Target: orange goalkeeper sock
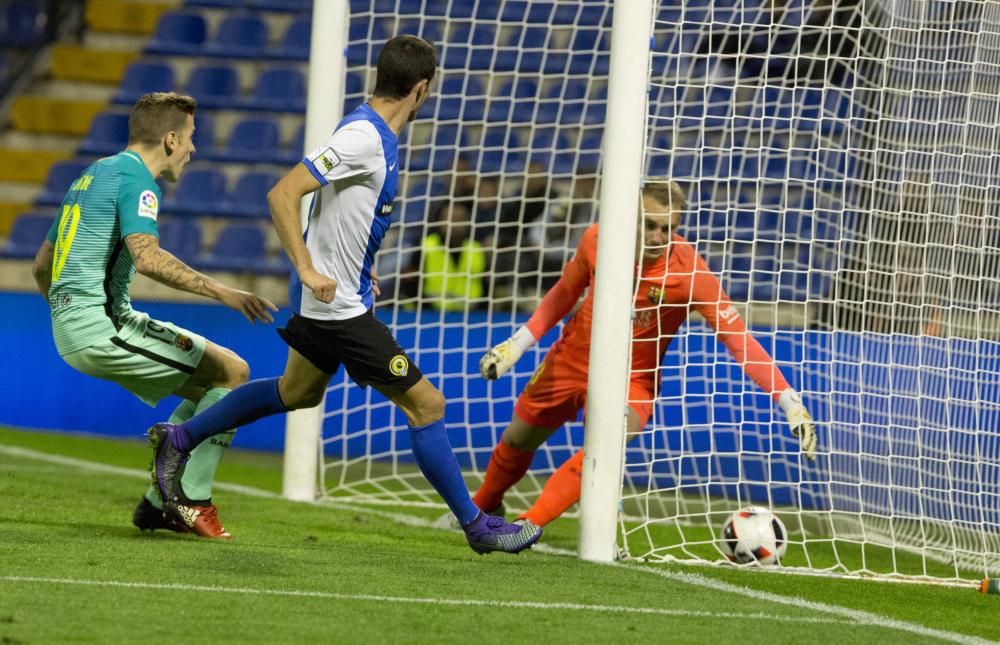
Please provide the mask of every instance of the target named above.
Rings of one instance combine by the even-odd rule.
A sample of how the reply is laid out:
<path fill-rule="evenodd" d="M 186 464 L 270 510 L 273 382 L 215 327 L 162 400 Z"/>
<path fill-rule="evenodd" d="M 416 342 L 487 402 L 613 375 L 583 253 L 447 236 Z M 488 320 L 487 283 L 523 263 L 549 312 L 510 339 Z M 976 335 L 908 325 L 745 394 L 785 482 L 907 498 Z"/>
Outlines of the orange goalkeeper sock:
<path fill-rule="evenodd" d="M 525 451 L 506 444 L 501 440 L 496 446 L 491 457 L 483 483 L 473 499 L 477 507 L 484 511 L 490 511 L 498 507 L 502 502 L 505 492 L 522 478 L 529 467 L 535 451 Z"/>
<path fill-rule="evenodd" d="M 576 453 L 559 467 L 547 481 L 538 499 L 530 509 L 518 518 L 527 519 L 537 526 L 544 526 L 561 515 L 574 504 L 579 501 L 581 495 L 583 450 Z"/>

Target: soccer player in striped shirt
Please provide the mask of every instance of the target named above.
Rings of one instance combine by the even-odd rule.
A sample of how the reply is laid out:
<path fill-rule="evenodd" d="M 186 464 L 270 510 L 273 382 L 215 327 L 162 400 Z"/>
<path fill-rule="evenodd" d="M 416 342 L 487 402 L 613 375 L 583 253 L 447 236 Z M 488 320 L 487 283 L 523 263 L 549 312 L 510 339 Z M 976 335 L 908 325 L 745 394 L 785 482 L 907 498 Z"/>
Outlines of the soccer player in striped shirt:
<path fill-rule="evenodd" d="M 684 194 L 674 181 L 647 180 L 642 191 L 642 211 L 637 249 L 641 253 L 633 330 L 631 373 L 628 396 L 627 434 L 635 437 L 649 421 L 659 378 L 658 366 L 672 338 L 692 310 L 700 313 L 748 376 L 780 406 L 807 459 L 815 459 L 816 435 L 811 417 L 766 350 L 752 337 L 722 286 L 695 248 L 676 233 L 684 206 Z M 566 325 L 518 399 L 513 418 L 493 451 L 483 483 L 473 500 L 485 513 L 501 510 L 504 493 L 525 475 L 537 448 L 560 426 L 576 417 L 585 402 L 594 296 L 592 288 L 581 307 Z M 573 259 L 565 266 L 561 278 L 545 296 L 535 313 L 514 335 L 485 354 L 479 364 L 484 379 L 497 379 L 509 370 L 521 356 L 574 307 L 585 290 L 595 282 L 598 227 L 595 223 L 584 233 Z M 547 482 L 536 503 L 521 517 L 541 527 L 554 520 L 580 499 L 583 452 L 579 451 L 557 469 Z"/>
<path fill-rule="evenodd" d="M 232 289 L 196 271 L 159 247 L 157 222 L 161 191 L 155 180 L 159 176 L 175 183 L 196 149 L 193 144 L 195 99 L 173 93 L 155 93 L 141 96 L 130 114 L 128 146 L 124 152 L 93 162 L 69 188 L 61 208 L 35 258 L 33 273 L 39 288 L 50 304 L 54 340 L 61 357 L 79 372 L 118 383 L 151 407 L 173 393 L 184 399 L 170 418 L 179 422 L 208 407 L 249 377 L 248 365 L 233 352 L 171 323 L 155 320 L 131 307 L 129 288 L 136 271 L 175 289 L 210 297 L 242 313 L 250 321 L 273 322 L 268 310 L 276 311 L 274 304 L 249 292 Z M 142 530 L 164 529 L 193 532 L 202 537 L 227 539 L 231 537 L 219 521 L 216 507 L 211 502 L 212 483 L 218 463 L 234 432 L 228 427 L 227 432 L 193 453 L 183 473 L 178 492 L 193 510 L 196 521 L 185 527 L 165 519 L 160 496 L 152 485 L 134 510 L 133 523 Z"/>
<path fill-rule="evenodd" d="M 375 255 L 388 228 L 399 179 L 398 136 L 428 97 L 436 66 L 436 48 L 428 41 L 412 36 L 397 36 L 386 43 L 379 54 L 374 96 L 343 119 L 328 140 L 285 175 L 268 195 L 274 225 L 298 276 L 291 286 L 291 304 L 296 313 L 279 333 L 290 348 L 283 376 L 253 381 L 236 389 L 216 406 L 182 424 L 158 423 L 150 431 L 157 445 L 154 473 L 169 510 L 185 520 L 189 509 L 172 492 L 175 473 L 193 447 L 224 430 L 265 416 L 320 404 L 331 377 L 343 365 L 353 380 L 362 386 L 371 385 L 401 409 L 408 419 L 413 452 L 419 468 L 461 523 L 470 546 L 479 553 L 494 551 L 519 552 L 536 542 L 542 530 L 528 522 L 509 523 L 481 512 L 470 498 L 443 425 L 445 398 L 420 372 L 372 310 L 378 287 L 372 271 Z M 299 224 L 299 203 L 307 194 L 315 194 L 304 241 Z"/>

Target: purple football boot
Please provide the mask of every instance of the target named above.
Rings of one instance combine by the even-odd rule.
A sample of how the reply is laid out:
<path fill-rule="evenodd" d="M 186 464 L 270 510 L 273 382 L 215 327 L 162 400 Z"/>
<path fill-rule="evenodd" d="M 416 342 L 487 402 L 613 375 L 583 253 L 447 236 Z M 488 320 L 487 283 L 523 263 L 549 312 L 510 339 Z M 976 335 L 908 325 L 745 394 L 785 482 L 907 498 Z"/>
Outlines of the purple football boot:
<path fill-rule="evenodd" d="M 534 525 L 529 521 L 524 521 L 517 523 L 508 523 L 501 517 L 490 516 L 481 511 L 474 521 L 463 527 L 469 545 L 476 553 L 483 554 L 499 551 L 515 554 L 530 547 L 537 542 L 542 533 L 542 528 Z"/>
<path fill-rule="evenodd" d="M 191 450 L 181 450 L 175 444 L 177 428 L 174 424 L 162 422 L 153 425 L 147 432 L 154 450 L 152 478 L 162 500 L 166 502 L 172 499 L 174 482 L 178 472 L 188 459 Z"/>

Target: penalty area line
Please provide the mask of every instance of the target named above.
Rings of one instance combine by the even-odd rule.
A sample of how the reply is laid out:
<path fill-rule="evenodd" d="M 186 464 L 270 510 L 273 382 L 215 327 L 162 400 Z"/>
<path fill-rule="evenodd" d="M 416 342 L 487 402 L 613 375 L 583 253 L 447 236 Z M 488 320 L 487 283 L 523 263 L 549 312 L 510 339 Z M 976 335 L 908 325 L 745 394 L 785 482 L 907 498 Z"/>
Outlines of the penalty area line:
<path fill-rule="evenodd" d="M 20 576 L 0 576 L 0 581 L 12 583 L 80 586 L 104 588 L 120 588 L 161 591 L 177 591 L 219 594 L 231 594 L 276 597 L 311 598 L 326 600 L 368 602 L 394 604 L 426 604 L 462 607 L 482 607 L 508 609 L 523 609 L 548 611 L 559 610 L 595 613 L 638 615 L 653 615 L 686 618 L 736 620 L 766 620 L 778 622 L 818 624 L 851 624 L 847 621 L 835 618 L 775 615 L 762 612 L 723 612 L 647 607 L 548 602 L 488 600 L 460 598 L 438 598 L 339 593 L 335 592 L 211 586 L 185 584 L 140 582 Z"/>

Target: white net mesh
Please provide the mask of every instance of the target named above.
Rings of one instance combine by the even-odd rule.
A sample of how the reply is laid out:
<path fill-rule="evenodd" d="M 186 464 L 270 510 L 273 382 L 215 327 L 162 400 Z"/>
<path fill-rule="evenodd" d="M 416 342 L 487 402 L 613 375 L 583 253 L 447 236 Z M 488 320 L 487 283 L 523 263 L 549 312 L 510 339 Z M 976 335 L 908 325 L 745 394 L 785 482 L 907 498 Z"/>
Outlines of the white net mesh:
<path fill-rule="evenodd" d="M 997 2 L 871 1 L 824 3 L 702 0 L 657 6 L 651 61 L 646 174 L 673 176 L 689 194 L 681 233 L 701 252 L 818 422 L 821 455 L 814 466 L 804 462 L 777 406 L 747 378 L 705 324 L 695 319 L 681 329 L 666 355 L 653 421 L 627 451 L 621 544 L 630 557 L 719 560 L 715 540 L 726 514 L 751 502 L 775 507 L 792 534 L 785 565 L 823 570 L 952 579 L 972 578 L 1000 568 L 1000 214 L 997 203 L 1000 6 Z M 401 181 L 394 222 L 377 262 L 386 292 L 377 310 L 427 377 L 445 393 L 450 438 L 474 489 L 520 391 L 558 332 L 527 353 L 510 375 L 488 386 L 478 375 L 477 360 L 488 347 L 506 338 L 530 313 L 594 218 L 607 87 L 611 2 L 483 2 L 387 0 L 352 3 L 347 110 L 371 94 L 377 49 L 391 34 L 416 33 L 439 43 L 442 65 L 432 98 L 404 136 Z M 441 505 L 413 464 L 404 418 L 377 394 L 354 387 L 339 373 L 328 392 L 324 434 L 324 493 L 372 502 Z M 505 499 L 512 509 L 530 506 L 546 476 L 582 445 L 582 426 L 576 422 L 557 432 L 537 454 L 527 478 Z M 428 260 L 428 248 L 443 248 L 468 281 L 451 283 Z"/>
<path fill-rule="evenodd" d="M 729 8 L 697 6 L 660 10 L 658 33 L 668 34 L 664 49 L 653 55 L 649 137 L 650 171 L 689 181 L 694 206 L 687 218 L 686 237 L 697 244 L 735 300 L 748 301 L 747 316 L 819 423 L 821 454 L 815 466 L 802 459 L 779 410 L 738 369 L 704 324 L 693 322 L 683 329 L 669 355 L 655 421 L 628 456 L 624 530 L 627 551 L 633 556 L 719 559 L 713 543 L 726 515 L 751 501 L 776 507 L 791 531 L 792 546 L 784 563 L 824 570 L 951 579 L 971 578 L 1000 567 L 1000 457 L 998 284 L 997 209 L 992 198 L 998 147 L 995 93 L 1000 70 L 996 46 L 1000 8 L 996 3 L 864 2 L 811 7 L 793 2 L 782 9 L 745 2 Z"/>

